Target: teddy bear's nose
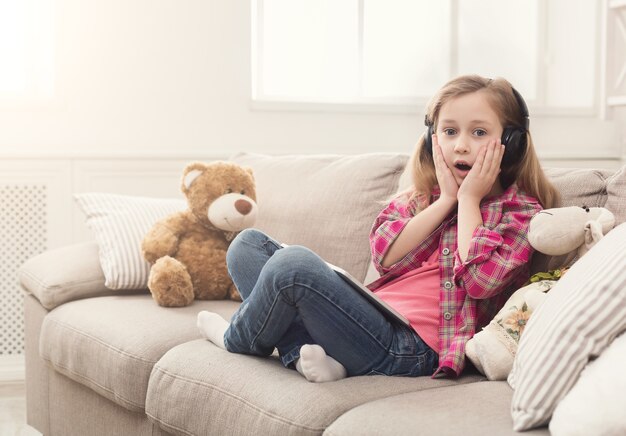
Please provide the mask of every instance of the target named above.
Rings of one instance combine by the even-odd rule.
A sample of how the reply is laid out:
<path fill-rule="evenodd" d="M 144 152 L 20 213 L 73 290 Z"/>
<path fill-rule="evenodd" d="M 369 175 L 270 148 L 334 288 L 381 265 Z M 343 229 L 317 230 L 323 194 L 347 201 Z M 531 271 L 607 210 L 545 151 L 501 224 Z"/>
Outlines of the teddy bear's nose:
<path fill-rule="evenodd" d="M 252 208 L 252 204 L 246 200 L 240 199 L 235 202 L 235 208 L 237 211 L 243 215 L 247 215 L 251 210 Z"/>

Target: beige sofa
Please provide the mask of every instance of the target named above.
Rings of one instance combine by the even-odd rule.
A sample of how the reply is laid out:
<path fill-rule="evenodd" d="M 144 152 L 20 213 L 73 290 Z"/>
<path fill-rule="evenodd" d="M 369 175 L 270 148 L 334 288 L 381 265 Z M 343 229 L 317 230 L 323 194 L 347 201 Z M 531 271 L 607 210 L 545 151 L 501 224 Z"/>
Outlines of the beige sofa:
<path fill-rule="evenodd" d="M 458 379 L 407 378 L 378 376 L 355 377 L 324 384 L 310 383 L 294 371 L 283 368 L 276 357 L 264 358 L 230 354 L 201 339 L 194 322 L 199 310 L 215 311 L 228 319 L 238 305 L 229 301 L 197 301 L 185 308 L 159 308 L 146 290 L 107 289 L 97 242 L 87 242 L 45 252 L 29 260 L 20 270 L 19 279 L 25 292 L 27 413 L 28 423 L 46 435 L 158 435 L 163 434 L 214 435 L 380 435 L 384 434 L 495 435 L 513 434 L 510 410 L 512 391 L 506 382 L 490 382 L 472 369 Z M 367 243 L 368 228 L 386 198 L 395 191 L 407 159 L 406 155 L 372 154 L 352 156 L 278 156 L 236 155 L 233 160 L 254 168 L 257 180 L 260 213 L 257 227 L 288 243 L 302 243 L 363 279 L 372 279 Z M 619 203 L 611 189 L 615 171 L 550 169 L 548 173 L 562 193 L 565 205 L 604 206 Z M 544 269 L 550 259 L 537 256 L 535 269 Z M 549 434 L 546 427 L 527 434 Z"/>

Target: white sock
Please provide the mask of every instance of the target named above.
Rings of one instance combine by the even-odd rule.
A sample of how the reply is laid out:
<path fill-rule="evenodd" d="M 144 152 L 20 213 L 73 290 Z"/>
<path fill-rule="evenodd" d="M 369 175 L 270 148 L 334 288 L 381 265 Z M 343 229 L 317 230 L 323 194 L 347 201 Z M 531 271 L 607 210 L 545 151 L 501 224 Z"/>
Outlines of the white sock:
<path fill-rule="evenodd" d="M 296 362 L 296 369 L 301 374 L 310 382 L 326 382 L 339 380 L 347 377 L 347 373 L 345 367 L 340 363 L 326 354 L 325 350 L 320 346 L 316 344 L 306 344 L 300 348 L 300 357 Z"/>
<path fill-rule="evenodd" d="M 223 337 L 230 324 L 219 315 L 215 313 L 206 311 L 201 311 L 197 317 L 197 325 L 203 337 L 204 337 L 217 346 L 226 350 Z"/>

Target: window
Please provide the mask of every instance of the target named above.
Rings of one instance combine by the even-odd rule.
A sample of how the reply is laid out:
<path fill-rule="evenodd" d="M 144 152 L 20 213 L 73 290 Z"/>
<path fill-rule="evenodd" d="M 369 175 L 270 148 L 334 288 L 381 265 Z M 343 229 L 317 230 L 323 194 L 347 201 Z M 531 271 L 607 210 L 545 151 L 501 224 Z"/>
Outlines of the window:
<path fill-rule="evenodd" d="M 53 96 L 54 87 L 54 0 L 0 0 L 0 103 L 18 103 L 47 100 Z"/>
<path fill-rule="evenodd" d="M 288 102 L 409 105 L 422 107 L 429 97 L 449 79 L 461 74 L 475 73 L 490 77 L 501 76 L 511 81 L 533 107 L 551 111 L 589 111 L 597 105 L 596 78 L 598 74 L 598 31 L 599 3 L 586 0 L 440 0 L 435 2 L 427 0 L 253 0 L 253 100 L 265 102 Z"/>

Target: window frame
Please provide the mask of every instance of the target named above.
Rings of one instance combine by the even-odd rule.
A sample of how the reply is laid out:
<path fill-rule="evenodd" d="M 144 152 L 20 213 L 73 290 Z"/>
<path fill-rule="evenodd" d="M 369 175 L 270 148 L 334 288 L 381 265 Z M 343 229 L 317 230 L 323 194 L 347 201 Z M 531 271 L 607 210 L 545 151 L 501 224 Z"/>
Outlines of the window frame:
<path fill-rule="evenodd" d="M 421 114 L 430 97 L 378 98 L 359 97 L 351 101 L 341 102 L 319 102 L 272 97 L 263 93 L 263 22 L 264 0 L 251 0 L 251 84 L 250 109 L 261 111 L 330 112 Z M 535 73 L 537 84 L 537 98 L 526 101 L 534 116 L 549 117 L 596 117 L 601 109 L 600 101 L 602 73 L 600 62 L 602 58 L 601 35 L 602 2 L 595 2 L 596 10 L 596 25 L 594 42 L 595 50 L 594 56 L 595 76 L 592 105 L 584 108 L 573 108 L 549 106 L 545 105 L 547 92 L 546 67 L 549 51 L 547 35 L 548 17 L 548 2 L 538 1 L 537 65 Z M 459 0 L 450 0 L 450 55 L 448 77 L 456 77 L 458 73 L 458 30 Z M 359 84 L 360 95 L 362 94 L 363 72 L 364 6 L 365 0 L 357 0 L 358 4 Z"/>

